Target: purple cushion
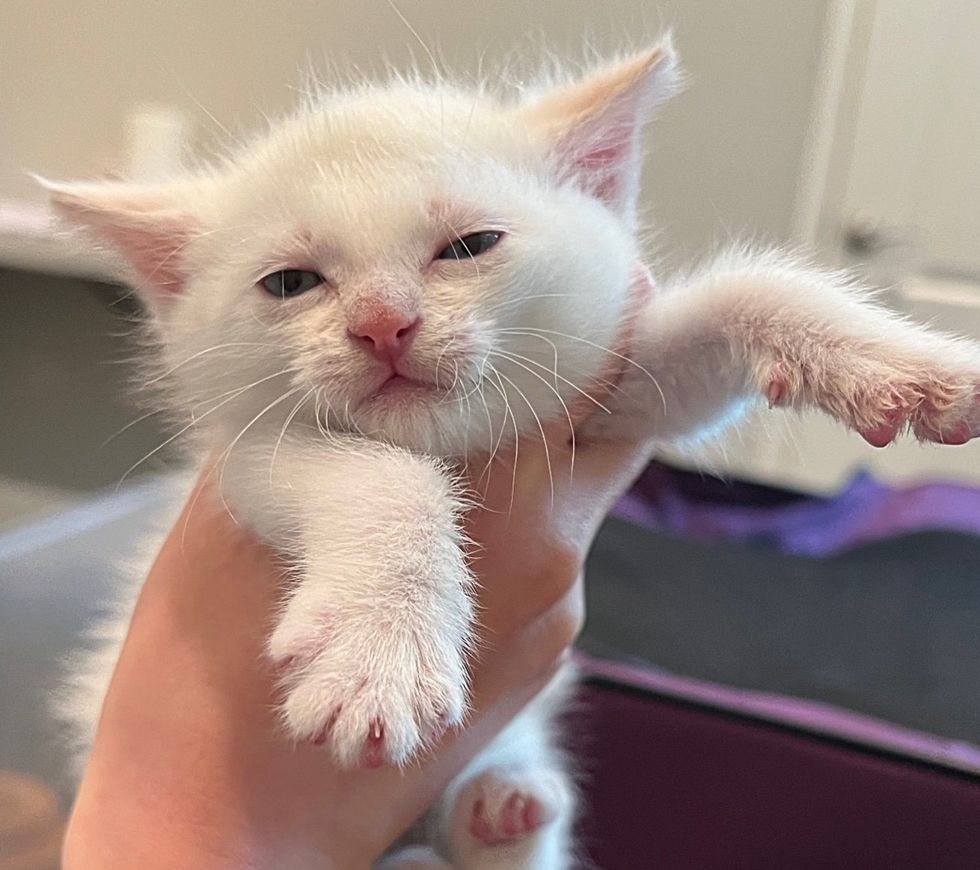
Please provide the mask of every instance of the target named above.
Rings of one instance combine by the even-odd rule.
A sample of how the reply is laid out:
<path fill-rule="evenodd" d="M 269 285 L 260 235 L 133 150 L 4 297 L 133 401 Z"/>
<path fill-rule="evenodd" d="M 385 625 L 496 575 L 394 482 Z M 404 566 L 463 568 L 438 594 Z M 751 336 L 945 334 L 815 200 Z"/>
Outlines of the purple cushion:
<path fill-rule="evenodd" d="M 579 837 L 592 862 L 603 870 L 714 870 L 766 870 L 851 870 L 907 870 L 974 868 L 980 865 L 980 780 L 969 774 L 772 723 L 604 680 L 587 682 L 575 717 L 573 741 L 585 766 L 583 788 L 587 800 Z"/>

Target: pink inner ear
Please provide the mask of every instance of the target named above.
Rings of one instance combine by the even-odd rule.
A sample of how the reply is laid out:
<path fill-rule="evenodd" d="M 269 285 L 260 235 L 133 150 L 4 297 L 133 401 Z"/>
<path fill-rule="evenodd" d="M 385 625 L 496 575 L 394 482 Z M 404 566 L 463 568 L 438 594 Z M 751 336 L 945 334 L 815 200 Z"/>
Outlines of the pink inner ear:
<path fill-rule="evenodd" d="M 179 228 L 175 225 L 155 223 L 151 226 L 136 223 L 127 225 L 111 225 L 103 228 L 104 235 L 123 255 L 137 274 L 141 283 L 155 290 L 170 294 L 178 293 L 184 288 L 185 276 L 181 269 L 181 251 L 188 240 L 186 227 Z"/>
<path fill-rule="evenodd" d="M 585 185 L 597 198 L 612 205 L 618 202 L 623 192 L 623 187 L 620 176 L 622 169 L 621 165 L 628 155 L 624 144 L 600 147 L 590 152 L 578 161 L 578 166 Z"/>
<path fill-rule="evenodd" d="M 593 195 L 630 220 L 635 211 L 640 163 L 639 130 L 658 103 L 670 95 L 678 80 L 669 41 L 665 43 L 624 62 L 598 72 L 577 83 L 561 88 L 528 105 L 524 117 L 527 124 L 549 142 L 562 171 L 586 192 Z"/>
<path fill-rule="evenodd" d="M 183 267 L 183 251 L 197 229 L 197 222 L 191 213 L 174 207 L 171 200 L 158 192 L 112 183 L 93 182 L 74 185 L 45 184 L 51 194 L 52 206 L 67 220 L 115 248 L 132 269 L 135 285 L 149 296 L 172 295 L 184 289 L 186 276 Z"/>
<path fill-rule="evenodd" d="M 618 124 L 610 129 L 598 131 L 600 135 L 595 140 L 589 141 L 588 131 L 576 131 L 558 148 L 565 153 L 564 160 L 581 188 L 613 208 L 618 210 L 623 207 L 630 194 L 630 186 L 636 182 L 634 177 L 638 163 L 634 145 L 635 131 L 626 125 Z"/>

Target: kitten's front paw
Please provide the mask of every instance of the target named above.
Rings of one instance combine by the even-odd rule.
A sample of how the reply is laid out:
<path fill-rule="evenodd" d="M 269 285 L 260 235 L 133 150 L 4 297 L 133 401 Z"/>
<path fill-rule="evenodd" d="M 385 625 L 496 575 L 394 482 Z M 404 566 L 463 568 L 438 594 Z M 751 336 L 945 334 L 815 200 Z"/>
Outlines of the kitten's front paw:
<path fill-rule="evenodd" d="M 444 625 L 420 625 L 416 613 L 395 611 L 380 616 L 372 612 L 292 621 L 288 611 L 269 641 L 270 654 L 281 674 L 285 696 L 280 713 L 289 736 L 328 747 L 342 766 L 403 765 L 419 752 L 438 740 L 448 728 L 461 724 L 466 710 L 466 675 L 462 637 L 451 636 Z"/>
<path fill-rule="evenodd" d="M 768 371 L 762 390 L 771 405 L 797 404 L 808 398 L 856 431 L 873 446 L 884 447 L 907 429 L 921 440 L 951 445 L 963 444 L 980 435 L 980 357 L 975 359 L 958 343 L 939 340 L 929 356 L 913 357 L 900 351 L 862 354 L 843 352 L 823 364 L 805 371 L 784 363 L 774 364 Z"/>

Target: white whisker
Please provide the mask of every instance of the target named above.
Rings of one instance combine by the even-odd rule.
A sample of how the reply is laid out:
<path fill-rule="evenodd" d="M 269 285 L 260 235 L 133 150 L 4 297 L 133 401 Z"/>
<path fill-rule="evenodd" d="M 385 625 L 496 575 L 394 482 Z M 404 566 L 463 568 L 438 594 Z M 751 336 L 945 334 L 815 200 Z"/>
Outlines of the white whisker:
<path fill-rule="evenodd" d="M 317 390 L 315 386 L 309 389 L 299 400 L 286 418 L 281 429 L 278 437 L 270 460 L 269 473 L 269 482 L 271 486 L 273 482 L 273 470 L 277 455 L 289 426 L 302 407 Z"/>
<path fill-rule="evenodd" d="M 569 427 L 571 452 L 570 459 L 570 477 L 574 476 L 574 470 L 576 451 L 576 435 L 571 415 L 566 403 L 556 388 L 551 385 L 544 377 L 519 361 L 518 357 L 543 368 L 547 371 L 549 370 L 542 364 L 528 358 L 502 351 L 496 351 L 495 354 L 520 367 L 539 380 L 556 396 L 564 411 Z"/>
<path fill-rule="evenodd" d="M 557 378 L 580 394 L 606 413 L 611 414 L 611 410 L 586 392 L 571 381 L 556 372 L 549 369 L 541 363 L 530 358 L 507 350 L 497 350 L 495 353 L 501 354 L 523 360 L 538 366 L 552 374 Z"/>
<path fill-rule="evenodd" d="M 262 378 L 232 392 L 230 396 L 208 410 L 199 417 L 195 417 L 185 426 L 180 429 L 129 467 L 119 480 L 117 489 L 134 470 L 157 453 L 211 414 L 251 389 L 277 377 L 294 373 L 296 369 L 288 368 Z"/>
<path fill-rule="evenodd" d="M 506 413 L 501 423 L 500 430 L 495 441 L 493 422 L 483 385 L 486 381 L 486 377 L 481 377 L 479 393 L 484 407 L 488 425 L 488 445 L 490 449 L 488 460 L 477 481 L 478 485 L 486 477 L 488 487 L 490 481 L 489 477 L 493 461 L 496 456 L 501 444 L 506 422 Z M 488 357 L 485 363 L 492 367 Z"/>
<path fill-rule="evenodd" d="M 234 515 L 225 501 L 223 491 L 224 473 L 233 450 L 240 440 L 255 423 L 270 410 L 303 389 L 303 386 L 296 386 L 269 403 L 245 425 L 233 439 L 217 460 L 222 464 L 218 479 L 218 492 L 223 504 L 234 519 Z"/>
<path fill-rule="evenodd" d="M 554 330 L 531 327 L 525 327 L 519 332 L 530 333 L 541 333 L 578 341 L 612 355 L 641 371 L 651 382 L 659 393 L 666 417 L 667 411 L 667 405 L 665 395 L 658 381 L 650 371 L 629 357 L 602 345 L 580 337 Z M 517 330 L 506 328 L 500 328 L 495 331 L 501 333 L 517 332 Z"/>
<path fill-rule="evenodd" d="M 213 346 L 197 352 L 163 372 L 146 381 L 144 385 L 149 386 L 156 383 L 172 374 L 180 368 L 197 359 L 211 353 L 224 349 L 234 347 L 252 347 L 277 348 L 280 346 L 274 344 L 254 342 L 232 342 Z"/>
<path fill-rule="evenodd" d="M 550 452 L 550 450 L 543 424 L 534 407 L 524 392 L 509 378 L 497 369 L 495 369 L 498 376 L 512 386 L 525 403 L 534 418 L 541 436 L 547 464 L 552 504 L 554 500 L 554 483 Z"/>
<path fill-rule="evenodd" d="M 491 373 L 497 377 L 496 383 L 491 377 L 486 381 L 499 392 L 505 404 L 505 415 L 502 427 L 501 434 L 508 415 L 512 423 L 514 434 L 514 459 L 512 464 L 511 487 L 511 493 L 509 511 L 513 510 L 513 503 L 516 490 L 516 481 L 519 453 L 519 443 L 520 435 L 517 423 L 506 390 L 500 378 L 500 372 L 490 363 Z"/>
<path fill-rule="evenodd" d="M 440 387 L 440 381 L 441 363 L 444 355 L 448 349 L 456 340 L 457 335 L 452 335 L 445 344 L 438 355 L 434 368 L 436 386 Z M 451 392 L 452 387 L 450 389 Z"/>
<path fill-rule="evenodd" d="M 165 412 L 170 409 L 163 408 L 145 413 L 126 424 L 108 437 L 99 445 L 99 449 L 103 449 L 110 443 L 122 434 L 134 426 L 152 417 Z"/>

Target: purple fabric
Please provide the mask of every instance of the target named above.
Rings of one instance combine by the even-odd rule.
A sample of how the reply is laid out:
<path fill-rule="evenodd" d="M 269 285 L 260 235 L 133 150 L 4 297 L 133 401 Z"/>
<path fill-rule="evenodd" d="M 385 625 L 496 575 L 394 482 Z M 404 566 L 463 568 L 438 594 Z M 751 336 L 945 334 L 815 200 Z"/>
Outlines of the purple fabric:
<path fill-rule="evenodd" d="M 870 870 L 874 868 L 905 870 L 976 868 L 980 851 L 980 780 L 693 705 L 640 690 L 595 682 L 584 687 L 582 703 L 576 705 L 573 744 L 585 767 L 582 780 L 585 803 L 579 838 L 593 866 L 607 870 L 691 870 L 784 870 Z"/>
<path fill-rule="evenodd" d="M 688 701 L 797 728 L 801 730 L 941 765 L 980 776 L 980 746 L 915 730 L 842 708 L 815 701 L 770 693 L 746 690 L 620 663 L 601 660 L 576 652 L 576 663 L 584 674 L 607 679 L 653 692 L 659 695 Z"/>
<path fill-rule="evenodd" d="M 949 530 L 980 535 L 980 489 L 945 483 L 930 483 L 897 488 L 876 481 L 868 473 L 860 473 L 837 495 L 830 498 L 811 497 L 746 483 L 727 484 L 653 463 L 615 508 L 613 514 L 652 529 L 663 530 L 691 538 L 762 543 L 788 553 L 816 557 L 831 555 L 859 544 L 918 530 Z"/>

